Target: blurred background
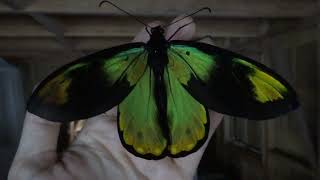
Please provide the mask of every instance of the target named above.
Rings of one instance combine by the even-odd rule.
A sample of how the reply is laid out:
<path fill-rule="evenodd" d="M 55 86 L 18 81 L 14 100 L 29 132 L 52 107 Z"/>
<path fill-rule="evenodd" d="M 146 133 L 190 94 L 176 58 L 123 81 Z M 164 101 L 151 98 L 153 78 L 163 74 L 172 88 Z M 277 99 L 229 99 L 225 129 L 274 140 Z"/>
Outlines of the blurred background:
<path fill-rule="evenodd" d="M 206 0 L 168 0 L 156 1 L 138 0 L 134 1 L 112 0 L 116 4 L 141 18 L 145 23 L 157 20 L 168 22 L 178 15 L 190 12 L 203 6 L 207 6 L 213 9 L 213 13 L 209 14 L 205 12 L 199 14 L 194 18 L 197 25 L 197 37 L 211 35 L 215 39 L 206 41 L 224 48 L 235 51 L 255 59 L 274 69 L 292 84 L 299 94 L 302 106 L 298 110 L 287 115 L 267 121 L 259 122 L 254 122 L 232 117 L 225 117 L 223 123 L 218 129 L 207 150 L 200 164 L 198 172 L 198 179 L 233 180 L 312 180 L 319 179 L 320 171 L 320 122 L 320 103 L 319 88 L 320 76 L 319 72 L 320 64 L 320 0 Z M 0 179 L 6 179 L 7 173 L 18 144 L 24 117 L 26 101 L 30 95 L 33 87 L 47 75 L 61 65 L 93 52 L 113 46 L 129 42 L 143 26 L 113 7 L 107 5 L 102 8 L 97 8 L 100 1 L 92 0 L 0 0 Z M 72 139 L 83 123 L 78 123 L 64 126 L 67 136 L 64 140 Z"/>

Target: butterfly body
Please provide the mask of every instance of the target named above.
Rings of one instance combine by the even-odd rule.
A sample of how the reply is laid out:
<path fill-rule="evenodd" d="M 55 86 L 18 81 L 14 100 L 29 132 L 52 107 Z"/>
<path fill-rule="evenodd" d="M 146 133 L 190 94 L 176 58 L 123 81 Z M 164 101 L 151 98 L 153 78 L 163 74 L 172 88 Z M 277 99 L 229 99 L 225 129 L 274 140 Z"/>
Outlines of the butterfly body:
<path fill-rule="evenodd" d="M 168 134 L 167 117 L 166 118 L 167 110 L 167 96 L 165 84 L 164 79 L 164 75 L 165 69 L 168 64 L 168 57 L 167 53 L 168 43 L 164 36 L 164 29 L 160 26 L 151 28 L 151 32 L 150 39 L 146 44 L 145 48 L 148 53 L 148 64 L 153 72 L 154 74 L 154 82 L 155 80 L 154 91 L 156 105 L 159 111 L 158 115 L 159 123 L 163 132 L 164 137 Z"/>
<path fill-rule="evenodd" d="M 239 54 L 204 43 L 189 41 L 166 40 L 161 26 L 151 28 L 150 39 L 147 43 L 132 43 L 118 46 L 95 53 L 66 65 L 49 75 L 35 90 L 28 103 L 28 110 L 39 116 L 52 121 L 64 122 L 87 118 L 100 114 L 118 105 L 118 129 L 120 140 L 126 149 L 137 156 L 147 159 L 160 159 L 167 156 L 174 157 L 182 157 L 198 150 L 207 139 L 209 128 L 209 121 L 208 108 L 221 113 L 257 120 L 272 118 L 288 112 L 298 107 L 296 95 L 292 87 L 281 77 L 265 66 Z"/>

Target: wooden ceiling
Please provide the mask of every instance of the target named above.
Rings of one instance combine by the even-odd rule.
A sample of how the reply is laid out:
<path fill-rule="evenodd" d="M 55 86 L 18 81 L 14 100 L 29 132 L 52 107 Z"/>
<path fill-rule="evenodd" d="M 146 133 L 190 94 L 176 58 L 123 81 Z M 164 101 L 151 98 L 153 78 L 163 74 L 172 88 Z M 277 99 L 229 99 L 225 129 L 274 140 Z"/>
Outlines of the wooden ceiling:
<path fill-rule="evenodd" d="M 123 13 L 111 6 L 106 5 L 100 8 L 98 6 L 100 1 L 86 0 L 28 0 L 2 0 L 0 4 L 0 57 L 16 58 L 24 60 L 36 59 L 41 60 L 48 60 L 61 59 L 73 57 L 78 57 L 89 52 L 95 51 L 130 41 L 136 32 L 137 32 L 143 27 L 133 19 L 123 15 Z M 285 32 L 288 30 L 293 29 L 304 19 L 317 15 L 320 9 L 319 2 L 315 0 L 210 0 L 182 0 L 178 1 L 168 0 L 157 1 L 139 0 L 134 1 L 114 0 L 112 1 L 135 15 L 141 17 L 144 22 L 150 22 L 156 20 L 169 21 L 176 16 L 206 6 L 213 9 L 213 13 L 204 12 L 197 15 L 195 19 L 198 29 L 197 36 L 210 35 L 215 36 L 217 45 L 224 45 L 231 40 L 259 38 L 277 32 Z M 63 58 L 53 58 L 53 57 L 63 56 Z"/>
<path fill-rule="evenodd" d="M 136 15 L 148 16 L 152 15 L 155 16 L 173 16 L 185 13 L 189 10 L 193 10 L 205 6 L 212 8 L 214 10 L 214 14 L 210 15 L 216 17 L 274 17 L 276 18 L 281 17 L 298 17 L 311 16 L 318 8 L 317 0 L 200 0 L 180 0 L 176 1 L 170 0 L 155 1 L 147 0 L 137 0 L 133 1 L 117 0 L 113 0 L 114 3 Z M 111 6 L 106 6 L 103 8 L 99 8 L 97 4 L 101 1 L 85 0 L 54 0 L 56 1 L 48 0 L 3 0 L 4 4 L 0 6 L 1 13 L 17 13 L 17 11 L 11 8 L 20 9 L 19 12 L 55 14 L 77 14 L 110 15 L 122 15 L 121 12 Z"/>

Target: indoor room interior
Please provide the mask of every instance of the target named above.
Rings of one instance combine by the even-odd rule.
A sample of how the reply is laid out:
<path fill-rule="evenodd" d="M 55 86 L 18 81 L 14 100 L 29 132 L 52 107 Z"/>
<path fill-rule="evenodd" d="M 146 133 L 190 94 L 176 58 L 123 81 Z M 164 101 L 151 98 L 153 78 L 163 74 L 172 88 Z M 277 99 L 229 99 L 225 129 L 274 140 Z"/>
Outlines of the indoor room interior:
<path fill-rule="evenodd" d="M 175 0 L 168 0 L 156 1 L 140 0 L 134 1 L 112 0 L 120 7 L 147 23 L 157 20 L 169 22 L 181 14 L 186 14 L 203 7 L 211 7 L 212 13 L 204 11 L 193 16 L 196 26 L 196 38 L 208 35 L 214 38 L 204 39 L 204 42 L 242 54 L 266 65 L 286 79 L 294 88 L 297 92 L 301 106 L 296 110 L 283 116 L 265 121 L 250 121 L 238 117 L 225 116 L 210 142 L 199 165 L 196 180 L 315 180 L 320 178 L 320 93 L 320 11 L 320 0 L 314 0 Z M 111 6 L 98 7 L 100 0 L 0 0 L 0 179 L 7 179 L 8 172 L 18 146 L 25 115 L 27 101 L 35 86 L 49 74 L 62 65 L 97 51 L 118 45 L 131 42 L 133 38 L 144 26 L 131 17 Z M 61 149 L 65 149 L 85 124 L 85 119 L 68 124 L 66 123 L 61 126 L 59 145 Z"/>

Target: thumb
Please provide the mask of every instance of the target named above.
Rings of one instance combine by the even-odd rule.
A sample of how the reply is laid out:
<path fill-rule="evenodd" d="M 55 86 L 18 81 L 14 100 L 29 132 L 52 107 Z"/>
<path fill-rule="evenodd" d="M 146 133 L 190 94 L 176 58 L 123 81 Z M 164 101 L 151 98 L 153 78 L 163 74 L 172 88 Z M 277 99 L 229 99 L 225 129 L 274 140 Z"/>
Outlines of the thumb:
<path fill-rule="evenodd" d="M 57 158 L 56 148 L 60 126 L 60 123 L 51 122 L 41 118 L 28 112 L 26 112 L 24 124 L 19 146 L 13 162 L 8 175 L 8 179 L 25 179 L 32 176 L 41 169 L 44 169 L 55 163 Z"/>

